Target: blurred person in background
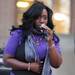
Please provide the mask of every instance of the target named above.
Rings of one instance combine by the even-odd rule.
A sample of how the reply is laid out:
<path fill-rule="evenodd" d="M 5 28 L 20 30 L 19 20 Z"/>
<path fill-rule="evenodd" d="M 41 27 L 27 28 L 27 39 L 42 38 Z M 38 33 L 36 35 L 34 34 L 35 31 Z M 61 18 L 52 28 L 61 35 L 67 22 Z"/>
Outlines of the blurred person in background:
<path fill-rule="evenodd" d="M 52 20 L 53 11 L 41 2 L 34 2 L 30 8 L 25 12 L 24 12 L 22 20 L 22 25 L 21 25 L 17 28 L 12 28 L 11 33 L 10 31 L 10 35 L 5 45 L 4 50 L 4 60 L 5 64 L 9 65 L 12 69 L 12 72 L 11 70 L 10 75 L 52 75 L 52 72 L 51 67 L 55 68 L 59 68 L 62 62 L 61 48 L 60 47 L 59 41 L 60 41 L 58 36 L 57 35 L 54 31 L 54 26 Z"/>

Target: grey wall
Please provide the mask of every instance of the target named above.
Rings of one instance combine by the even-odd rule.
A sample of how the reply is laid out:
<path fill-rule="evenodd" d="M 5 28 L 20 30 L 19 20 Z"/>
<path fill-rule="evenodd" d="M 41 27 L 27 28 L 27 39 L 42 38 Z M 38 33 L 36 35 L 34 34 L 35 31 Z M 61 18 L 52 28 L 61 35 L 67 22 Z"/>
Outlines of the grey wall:
<path fill-rule="evenodd" d="M 70 29 L 72 34 L 75 34 L 75 0 L 70 0 L 71 2 L 71 28 Z"/>
<path fill-rule="evenodd" d="M 15 23 L 16 19 L 15 21 L 16 17 L 15 19 L 16 15 L 16 7 L 15 6 L 16 0 L 0 0 L 0 46 L 1 48 L 3 44 L 7 37 L 9 33 L 9 30 L 12 24 L 16 24 Z"/>
<path fill-rule="evenodd" d="M 74 40 L 75 39 L 73 35 L 64 35 L 60 36 L 60 43 L 62 51 L 62 54 L 63 62 L 59 69 L 53 69 L 54 71 L 53 70 L 54 75 L 75 75 L 75 55 L 74 51 L 75 47 Z"/>

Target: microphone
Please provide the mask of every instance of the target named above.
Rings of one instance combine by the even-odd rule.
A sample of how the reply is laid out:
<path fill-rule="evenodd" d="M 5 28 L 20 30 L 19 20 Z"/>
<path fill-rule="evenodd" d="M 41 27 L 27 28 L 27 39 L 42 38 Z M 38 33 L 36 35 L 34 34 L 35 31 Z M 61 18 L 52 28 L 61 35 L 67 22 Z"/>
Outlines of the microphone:
<path fill-rule="evenodd" d="M 39 27 L 46 29 L 44 30 L 50 30 L 50 29 L 47 25 L 43 24 Z"/>
<path fill-rule="evenodd" d="M 47 25 L 43 24 L 40 26 L 43 30 L 44 35 L 45 33 L 45 38 L 48 40 L 50 38 L 54 39 L 53 38 L 53 32 Z"/>
<path fill-rule="evenodd" d="M 40 26 L 41 32 L 45 34 L 45 36 L 48 36 L 49 35 L 47 30 L 50 29 L 46 26 L 48 25 L 43 24 Z"/>

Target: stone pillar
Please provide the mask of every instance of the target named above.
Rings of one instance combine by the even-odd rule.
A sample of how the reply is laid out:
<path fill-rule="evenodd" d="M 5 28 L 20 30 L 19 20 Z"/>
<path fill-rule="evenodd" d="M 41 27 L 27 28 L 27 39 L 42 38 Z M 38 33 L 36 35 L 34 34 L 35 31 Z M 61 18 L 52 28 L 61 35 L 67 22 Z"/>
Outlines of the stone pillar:
<path fill-rule="evenodd" d="M 15 24 L 16 22 L 16 5 L 15 7 L 16 0 L 0 0 L 0 47 L 3 47 L 6 40 L 9 34 L 9 32 L 11 25 Z"/>
<path fill-rule="evenodd" d="M 71 0 L 71 25 L 70 32 L 75 35 L 75 0 Z"/>

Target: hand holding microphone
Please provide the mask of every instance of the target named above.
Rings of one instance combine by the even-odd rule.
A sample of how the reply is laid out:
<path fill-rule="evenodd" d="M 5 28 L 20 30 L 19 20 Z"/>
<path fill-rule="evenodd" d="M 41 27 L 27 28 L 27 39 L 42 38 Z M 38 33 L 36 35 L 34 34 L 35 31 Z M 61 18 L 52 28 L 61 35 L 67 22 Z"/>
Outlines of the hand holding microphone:
<path fill-rule="evenodd" d="M 39 27 L 43 29 L 43 32 L 47 33 L 46 39 L 49 41 L 51 41 L 53 38 L 53 32 L 47 25 L 43 24 Z"/>

